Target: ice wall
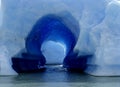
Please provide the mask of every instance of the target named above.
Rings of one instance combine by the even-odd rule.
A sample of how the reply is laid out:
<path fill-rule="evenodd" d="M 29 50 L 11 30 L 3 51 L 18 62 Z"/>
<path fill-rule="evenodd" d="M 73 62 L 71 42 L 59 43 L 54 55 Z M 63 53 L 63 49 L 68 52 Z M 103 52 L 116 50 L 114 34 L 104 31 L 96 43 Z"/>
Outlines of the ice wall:
<path fill-rule="evenodd" d="M 53 14 L 65 16 L 67 17 L 67 20 L 69 20 L 69 15 L 65 14 L 68 12 L 75 17 L 77 21 L 79 20 L 80 16 L 79 14 L 81 14 L 75 9 L 78 8 L 78 2 L 81 4 L 80 1 L 76 1 L 73 3 L 71 3 L 73 1 L 69 1 L 67 2 L 63 0 L 65 2 L 61 2 L 61 0 L 54 0 L 50 1 L 46 0 L 38 0 L 34 1 L 24 0 L 17 1 L 19 0 L 3 0 L 2 2 L 4 10 L 3 11 L 4 13 L 2 29 L 3 31 L 3 35 L 0 36 L 2 39 L 2 37 L 4 38 L 3 41 L 4 43 L 7 47 L 10 53 L 10 56 L 16 55 L 17 54 L 22 50 L 25 48 L 25 41 L 26 37 L 28 34 L 32 29 L 37 20 L 38 20 L 43 16 L 49 14 Z M 66 23 L 69 27 L 70 26 L 73 24 L 68 24 L 70 22 Z M 67 6 L 70 4 L 71 4 L 72 7 Z M 80 9 L 82 9 L 81 5 L 80 7 Z M 73 31 L 74 33 L 74 29 L 72 29 Z M 73 25 L 72 27 L 74 26 L 74 22 Z M 11 43 L 13 44 L 8 44 Z"/>
<path fill-rule="evenodd" d="M 2 11 L 1 0 L 0 1 L 0 28 L 2 24 Z"/>
<path fill-rule="evenodd" d="M 101 23 L 94 27 L 92 29 L 90 33 L 90 38 L 92 39 L 90 39 L 93 44 L 95 49 L 94 58 L 92 58 L 92 61 L 89 61 L 90 67 L 89 65 L 88 70 L 86 70 L 87 72 L 92 74 L 95 75 L 111 76 L 112 75 L 120 75 L 120 69 L 119 71 L 120 62 L 120 58 L 119 60 L 120 56 L 119 52 L 120 50 L 120 21 L 119 23 L 120 17 L 120 1 L 116 0 L 111 1 L 109 4 L 108 4 L 106 8 L 105 13 L 106 14 L 104 19 Z M 97 66 L 94 66 L 94 70 L 91 66 L 93 65 L 95 65 Z"/>
<path fill-rule="evenodd" d="M 119 23 L 120 17 L 120 0 L 73 0 L 49 0 L 51 1 L 45 0 L 38 0 L 34 1 L 26 0 L 2 0 L 2 8 L 0 11 L 0 14 L 2 10 L 3 18 L 2 25 L 0 29 L 1 33 L 0 34 L 0 38 L 2 45 L 4 45 L 9 54 L 9 57 L 5 56 L 9 59 L 8 60 L 13 56 L 17 55 L 22 52 L 20 51 L 25 51 L 25 41 L 26 37 L 31 30 L 33 26 L 40 17 L 47 14 L 65 15 L 67 15 L 63 13 L 69 12 L 78 22 L 80 27 L 80 33 L 78 41 L 76 45 L 75 50 L 79 50 L 79 55 L 94 55 L 94 57 L 89 60 L 88 63 L 89 66 L 85 72 L 95 75 L 120 75 L 119 72 L 120 74 L 119 68 L 120 62 L 115 60 L 120 60 L 119 50 L 120 46 L 119 47 L 120 40 L 119 35 L 120 37 L 120 21 Z M 72 27 L 73 33 L 77 31 L 74 31 L 74 27 L 70 26 L 73 24 L 67 24 L 68 27 Z M 64 18 L 68 17 L 68 19 L 66 19 L 66 20 L 70 19 L 68 15 Z M 5 59 L 4 57 L 1 59 Z"/>

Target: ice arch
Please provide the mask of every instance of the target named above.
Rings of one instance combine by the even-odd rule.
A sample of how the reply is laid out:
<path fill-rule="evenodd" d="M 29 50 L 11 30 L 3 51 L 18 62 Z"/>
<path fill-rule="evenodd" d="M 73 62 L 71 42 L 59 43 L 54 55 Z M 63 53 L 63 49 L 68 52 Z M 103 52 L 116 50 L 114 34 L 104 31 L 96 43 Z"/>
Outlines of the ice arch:
<path fill-rule="evenodd" d="M 35 55 L 39 55 L 43 54 L 45 56 L 46 60 L 47 61 L 48 61 L 53 64 L 54 63 L 58 64 L 63 62 L 64 58 L 72 51 L 73 51 L 75 45 L 77 41 L 78 35 L 80 34 L 76 35 L 75 35 L 77 31 L 79 31 L 77 27 L 75 30 L 75 26 L 74 29 L 75 32 L 71 32 L 73 31 L 67 27 L 68 26 L 64 23 L 66 23 L 62 18 L 61 16 L 58 16 L 51 14 L 49 15 L 44 16 L 37 21 L 32 30 L 29 34 L 26 40 L 26 46 L 28 53 Z M 71 22 L 70 24 L 72 24 Z"/>

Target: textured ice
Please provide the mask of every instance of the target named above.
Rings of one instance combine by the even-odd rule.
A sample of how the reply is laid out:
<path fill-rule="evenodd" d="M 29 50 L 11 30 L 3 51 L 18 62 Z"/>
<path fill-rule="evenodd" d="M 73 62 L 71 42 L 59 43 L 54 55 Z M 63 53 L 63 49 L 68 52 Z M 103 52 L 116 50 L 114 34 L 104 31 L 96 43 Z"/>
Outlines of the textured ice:
<path fill-rule="evenodd" d="M 7 50 L 6 46 L 5 46 L 1 44 L 0 47 L 0 75 L 17 75 L 17 73 L 13 70 L 11 64 L 12 66 L 11 62 L 8 50 Z"/>
<path fill-rule="evenodd" d="M 90 35 L 91 41 L 94 46 L 93 45 L 94 51 L 94 58 L 87 63 L 91 64 L 86 71 L 86 72 L 90 73 L 94 75 L 97 75 L 102 76 L 100 75 L 107 76 L 116 75 L 120 75 L 119 73 L 120 73 L 119 67 L 120 65 L 120 58 L 119 60 L 120 56 L 119 52 L 120 50 L 120 37 L 119 39 L 120 35 L 120 21 L 119 23 L 120 17 L 120 1 L 115 0 L 113 1 L 112 1 L 108 4 L 106 9 L 105 12 L 106 14 L 104 20 L 99 24 L 91 30 Z M 94 65 L 94 68 L 92 68 L 92 65 Z"/>
<path fill-rule="evenodd" d="M 120 0 L 68 0 L 49 0 L 51 1 L 45 0 L 38 0 L 34 1 L 26 0 L 2 0 L 2 9 L 0 6 L 0 23 L 1 27 L 0 28 L 0 39 L 1 41 L 4 45 L 8 52 L 8 55 L 3 55 L 0 62 L 2 62 L 2 59 L 10 61 L 10 58 L 15 55 L 19 54 L 25 47 L 25 39 L 28 34 L 37 20 L 44 15 L 49 14 L 55 14 L 59 15 L 60 13 L 69 12 L 70 12 L 75 19 L 79 22 L 80 29 L 80 33 L 78 41 L 76 45 L 75 50 L 79 50 L 79 55 L 94 55 L 94 57 L 89 60 L 88 63 L 88 67 L 86 71 L 84 72 L 94 75 L 104 76 L 115 75 L 120 75 L 120 67 L 119 69 L 120 63 L 120 53 L 119 55 L 120 47 L 120 21 L 119 23 L 120 17 Z M 4 51 L 1 51 L 0 54 L 4 54 Z M 72 24 L 68 24 L 67 26 L 72 26 Z M 48 60 L 46 61 L 48 62 L 52 60 L 52 59 Z M 55 62 L 58 60 L 54 60 L 51 62 Z M 0 45 L 0 50 L 3 49 Z M 74 32 L 74 28 L 72 28 L 73 30 Z M 8 70 L 10 69 L 8 66 Z"/>

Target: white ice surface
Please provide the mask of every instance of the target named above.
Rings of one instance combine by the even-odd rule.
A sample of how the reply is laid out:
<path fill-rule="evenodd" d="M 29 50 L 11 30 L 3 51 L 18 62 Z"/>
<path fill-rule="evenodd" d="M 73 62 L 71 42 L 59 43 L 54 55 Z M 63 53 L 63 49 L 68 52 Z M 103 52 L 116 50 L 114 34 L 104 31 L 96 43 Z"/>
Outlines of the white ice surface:
<path fill-rule="evenodd" d="M 90 66 L 86 71 L 87 73 L 95 75 L 106 75 L 106 73 L 109 75 L 114 75 L 120 73 L 118 69 L 120 69 L 118 66 L 120 65 L 120 53 L 119 55 L 120 42 L 120 0 L 68 0 L 49 0 L 51 1 L 45 0 L 37 0 L 33 1 L 27 0 L 2 0 L 2 9 L 1 8 L 0 13 L 2 12 L 3 16 L 2 17 L 2 22 L 0 19 L 2 25 L 0 28 L 0 39 L 1 41 L 7 49 L 8 51 L 8 55 L 6 59 L 6 55 L 2 57 L 3 59 L 10 60 L 11 57 L 19 53 L 23 49 L 25 48 L 25 39 L 28 34 L 31 30 L 36 21 L 42 16 L 46 14 L 51 14 L 49 13 L 58 14 L 64 12 L 70 12 L 73 17 L 79 22 L 80 30 L 80 35 L 77 43 L 74 49 L 79 51 L 79 55 L 86 55 L 91 54 L 95 56 L 87 62 Z M 52 59 L 53 57 L 47 59 L 47 63 L 51 62 L 54 63 L 58 62 L 58 59 Z M 45 55 L 47 55 L 48 51 L 51 51 L 47 49 Z M 52 55 L 54 56 L 58 55 L 56 54 L 57 55 Z M 93 68 L 96 67 L 97 65 L 97 68 Z M 72 25 L 71 23 L 70 26 Z M 58 47 L 60 46 L 55 46 Z M 110 68 L 113 67 L 115 68 Z M 93 71 L 95 72 L 90 72 Z"/>
<path fill-rule="evenodd" d="M 1 0 L 0 1 L 0 28 L 2 24 L 2 11 Z"/>
<path fill-rule="evenodd" d="M 17 75 L 17 73 L 13 70 L 11 65 L 11 61 L 9 57 L 9 53 L 7 49 L 4 45 L 0 45 L 0 75 Z"/>
<path fill-rule="evenodd" d="M 94 58 L 93 56 L 92 60 L 88 61 L 88 65 L 89 63 L 90 65 L 86 71 L 88 73 L 93 75 L 104 76 L 109 76 L 120 75 L 119 64 L 120 66 L 120 52 L 119 54 L 120 50 L 120 21 L 119 23 L 120 17 L 120 1 L 115 0 L 113 1 L 112 1 L 108 4 L 106 9 L 105 12 L 106 14 L 104 20 L 99 24 L 95 27 L 93 28 L 92 29 L 90 33 L 90 41 L 92 42 L 94 50 Z M 94 68 L 91 67 L 94 66 Z"/>

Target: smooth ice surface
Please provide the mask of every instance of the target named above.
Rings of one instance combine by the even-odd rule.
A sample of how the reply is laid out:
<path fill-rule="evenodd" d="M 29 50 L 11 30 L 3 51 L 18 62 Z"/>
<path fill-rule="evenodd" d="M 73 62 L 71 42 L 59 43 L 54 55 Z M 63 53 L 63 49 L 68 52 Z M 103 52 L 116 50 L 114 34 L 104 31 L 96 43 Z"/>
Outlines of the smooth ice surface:
<path fill-rule="evenodd" d="M 67 52 L 65 51 L 67 50 L 65 44 L 58 42 L 50 41 L 47 41 L 43 42 L 43 43 L 41 47 L 42 54 L 43 54 L 46 59 L 46 63 L 48 60 L 50 64 L 55 64 L 53 63 L 57 64 L 61 64 L 66 56 Z"/>
<path fill-rule="evenodd" d="M 0 28 L 2 24 L 2 11 L 1 0 L 0 1 Z"/>
<path fill-rule="evenodd" d="M 119 54 L 120 48 L 120 19 L 120 0 L 73 0 L 49 0 L 51 1 L 45 0 L 38 0 L 34 1 L 26 0 L 2 0 L 2 10 L 1 8 L 0 13 L 2 12 L 3 16 L 2 18 L 3 20 L 1 24 L 2 24 L 0 28 L 0 39 L 3 44 L 4 44 L 8 51 L 8 55 L 6 59 L 6 55 L 1 58 L 8 60 L 13 56 L 18 54 L 22 52 L 20 51 L 25 48 L 25 40 L 24 40 L 38 19 L 44 15 L 49 14 L 55 14 L 59 15 L 59 13 L 70 12 L 75 19 L 79 22 L 80 28 L 80 33 L 78 41 L 76 45 L 75 50 L 78 50 L 80 56 L 81 55 L 94 55 L 94 57 L 89 60 L 88 63 L 90 65 L 86 71 L 88 73 L 94 75 L 120 75 L 119 67 L 120 63 L 120 52 Z M 63 59 L 63 56 L 64 52 L 62 52 L 63 48 L 57 44 L 56 47 L 58 48 L 52 51 L 58 50 L 59 46 L 60 48 L 61 55 Z M 45 54 L 43 55 L 46 55 L 50 52 L 52 52 L 48 49 L 47 49 Z M 44 46 L 44 48 L 49 48 L 49 45 L 53 45 L 51 44 Z M 52 60 L 54 60 L 53 62 L 58 62 L 58 60 L 51 59 L 49 62 Z M 66 26 L 70 26 L 73 24 L 69 24 Z M 60 62 L 62 60 L 60 59 L 59 59 Z M 72 28 L 73 30 L 74 32 L 74 28 Z M 53 54 L 48 54 L 51 55 Z M 57 55 L 52 55 L 55 56 Z"/>

